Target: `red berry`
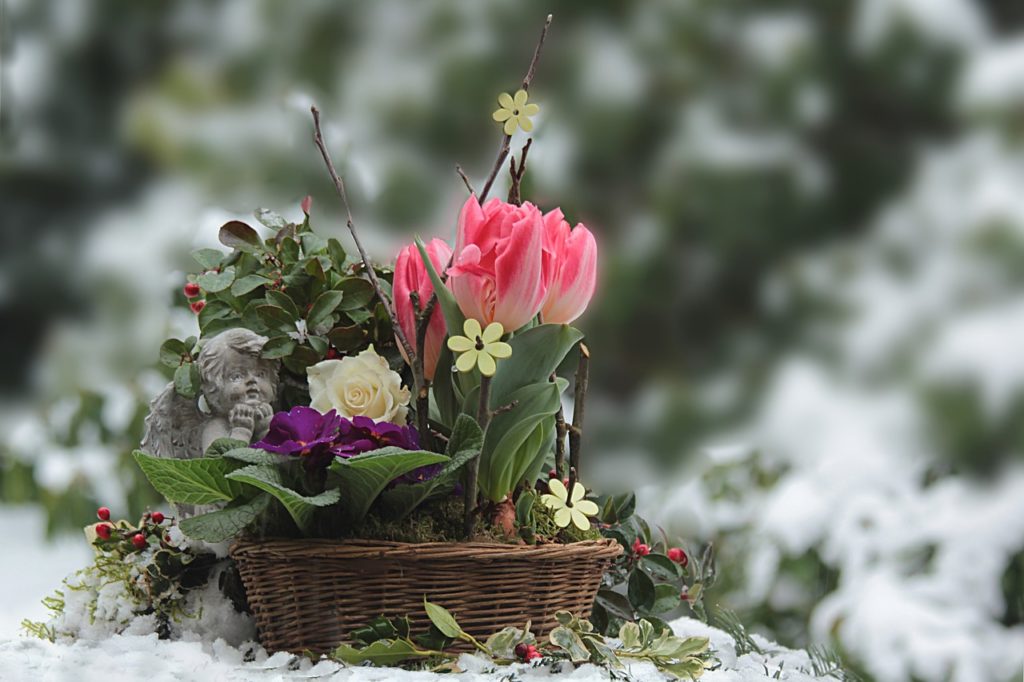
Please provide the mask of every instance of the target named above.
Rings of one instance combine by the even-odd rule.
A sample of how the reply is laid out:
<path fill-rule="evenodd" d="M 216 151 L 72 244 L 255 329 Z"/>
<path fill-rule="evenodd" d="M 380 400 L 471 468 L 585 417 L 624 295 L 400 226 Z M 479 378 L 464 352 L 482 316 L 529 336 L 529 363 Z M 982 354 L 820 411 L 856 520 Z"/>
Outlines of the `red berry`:
<path fill-rule="evenodd" d="M 524 658 L 525 662 L 530 662 L 536 659 L 542 658 L 542 654 L 537 650 L 535 646 L 530 645 Z"/>
<path fill-rule="evenodd" d="M 110 538 L 111 534 L 111 525 L 104 523 L 102 524 L 98 524 L 95 528 L 96 533 L 99 538 L 106 540 Z"/>
<path fill-rule="evenodd" d="M 198 315 L 206 307 L 206 303 L 204 300 L 200 300 L 194 302 L 190 304 L 190 307 L 193 312 Z"/>
<path fill-rule="evenodd" d="M 141 533 L 136 533 L 131 539 L 133 546 L 137 549 L 143 549 L 147 544 L 145 536 Z"/>
<path fill-rule="evenodd" d="M 680 548 L 672 548 L 668 550 L 667 555 L 669 559 L 685 567 L 688 563 L 688 557 L 684 550 Z"/>
<path fill-rule="evenodd" d="M 336 359 L 340 356 L 337 350 L 333 348 L 329 348 L 326 353 L 325 358 L 331 360 Z"/>
<path fill-rule="evenodd" d="M 637 539 L 633 544 L 632 549 L 634 554 L 638 556 L 645 556 L 650 554 L 650 547 L 639 540 L 641 539 Z"/>
<path fill-rule="evenodd" d="M 557 469 L 551 469 L 548 474 L 549 475 L 549 479 L 555 479 L 559 477 L 559 473 L 558 473 Z"/>
<path fill-rule="evenodd" d="M 161 512 L 157 511 L 151 514 L 151 518 L 152 522 L 159 525 L 165 520 L 164 516 Z"/>
<path fill-rule="evenodd" d="M 514 650 L 515 656 L 520 659 L 525 660 L 528 653 L 530 649 L 529 645 L 524 643 L 520 643 L 516 645 Z"/>
<path fill-rule="evenodd" d="M 100 520 L 104 521 L 108 521 L 110 518 L 110 509 L 104 506 L 97 509 L 97 516 Z"/>
<path fill-rule="evenodd" d="M 201 291 L 201 287 L 197 283 L 193 282 L 189 282 L 184 286 L 183 291 L 186 297 L 190 299 L 196 298 L 200 295 Z"/>

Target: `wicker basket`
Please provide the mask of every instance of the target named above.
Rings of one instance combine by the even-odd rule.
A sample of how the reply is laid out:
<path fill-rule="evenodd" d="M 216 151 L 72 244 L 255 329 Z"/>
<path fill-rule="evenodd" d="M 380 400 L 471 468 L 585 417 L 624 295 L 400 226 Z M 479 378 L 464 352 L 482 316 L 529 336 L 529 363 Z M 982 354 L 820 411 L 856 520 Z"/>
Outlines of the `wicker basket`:
<path fill-rule="evenodd" d="M 410 617 L 415 628 L 424 629 L 429 625 L 423 607 L 424 596 L 452 611 L 466 631 L 480 638 L 509 626 L 520 626 L 530 619 L 533 631 L 543 637 L 556 625 L 554 614 L 563 609 L 588 618 L 603 575 L 623 549 L 612 540 L 589 541 L 563 545 L 522 546 L 476 543 L 434 543 L 414 544 L 372 541 L 268 540 L 256 542 L 240 541 L 231 548 L 231 555 L 237 562 L 263 646 L 269 651 L 327 653 L 347 638 L 350 632 L 380 615 Z"/>

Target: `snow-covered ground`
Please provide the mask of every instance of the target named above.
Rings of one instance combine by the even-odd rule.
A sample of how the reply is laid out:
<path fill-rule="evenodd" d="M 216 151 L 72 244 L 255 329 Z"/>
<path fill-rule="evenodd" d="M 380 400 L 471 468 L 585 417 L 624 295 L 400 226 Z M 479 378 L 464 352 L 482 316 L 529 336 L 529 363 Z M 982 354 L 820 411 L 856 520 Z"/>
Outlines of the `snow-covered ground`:
<path fill-rule="evenodd" d="M 0 601 L 0 638 L 13 638 L 21 631 L 20 624 L 23 619 L 44 620 L 48 615 L 40 601 L 58 588 L 64 577 L 88 564 L 92 553 L 82 536 L 64 536 L 52 542 L 44 542 L 45 526 L 45 512 L 39 507 L 0 507 L 0 535 L 14 545 L 14 551 L 9 549 L 5 560 L 0 563 L 0 582 L 3 586 L 3 597 Z M 6 679 L 6 669 L 0 664 L 0 678 Z"/>
<path fill-rule="evenodd" d="M 315 664 L 283 653 L 270 656 L 255 644 L 234 648 L 219 640 L 212 643 L 193 641 L 160 641 L 154 636 L 115 635 L 98 643 L 81 640 L 69 643 L 54 643 L 26 638 L 0 639 L 0 677 L 11 682 L 32 682 L 73 679 L 83 682 L 93 680 L 146 680 L 150 682 L 202 680 L 280 680 L 325 679 L 353 682 L 456 680 L 463 682 L 509 679 L 513 672 L 520 681 L 563 679 L 578 682 L 606 682 L 609 678 L 607 670 L 588 665 L 573 669 L 569 666 L 559 673 L 545 666 L 531 667 L 524 664 L 499 668 L 480 658 L 463 655 L 458 664 L 464 672 L 456 675 L 405 671 L 393 668 L 347 667 L 325 660 Z M 708 672 L 702 679 L 708 682 L 743 682 L 778 679 L 800 682 L 823 679 L 811 673 L 811 663 L 806 653 L 777 647 L 764 640 L 757 641 L 767 653 L 736 656 L 733 640 L 726 634 L 689 618 L 672 623 L 677 634 L 709 636 L 722 665 L 720 669 Z M 664 679 L 650 665 L 635 665 L 629 671 L 632 679 L 639 681 Z"/>

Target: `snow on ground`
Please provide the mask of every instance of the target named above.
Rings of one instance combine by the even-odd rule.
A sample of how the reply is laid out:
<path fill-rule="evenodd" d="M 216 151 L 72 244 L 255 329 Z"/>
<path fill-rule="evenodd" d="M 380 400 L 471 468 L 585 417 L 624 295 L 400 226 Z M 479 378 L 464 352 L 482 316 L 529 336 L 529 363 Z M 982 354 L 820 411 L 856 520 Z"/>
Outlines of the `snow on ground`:
<path fill-rule="evenodd" d="M 59 587 L 64 577 L 88 564 L 93 554 L 82 536 L 65 536 L 49 543 L 42 540 L 45 534 L 45 513 L 41 508 L 19 507 L 2 507 L 0 511 L 0 536 L 18 539 L 16 549 L 6 555 L 6 560 L 0 563 L 0 582 L 3 586 L 3 597 L 0 601 L 0 638 L 12 637 L 20 633 L 20 624 L 23 619 L 44 620 L 49 614 L 39 602 Z M 0 664 L 0 677 L 5 676 L 4 667 Z"/>
<path fill-rule="evenodd" d="M 350 682 L 425 682 L 433 680 L 456 680 L 463 682 L 507 679 L 512 672 L 522 681 L 561 679 L 577 682 L 605 682 L 609 679 L 607 670 L 588 665 L 558 673 L 546 667 L 531 667 L 523 664 L 495 669 L 488 661 L 468 655 L 463 655 L 458 664 L 465 672 L 455 675 L 405 671 L 393 668 L 347 667 L 326 660 L 316 663 L 281 653 L 269 657 L 263 649 L 251 644 L 235 648 L 219 640 L 212 643 L 196 641 L 161 641 L 155 636 L 116 635 L 98 642 L 79 641 L 54 643 L 28 638 L 0 639 L 0 672 L 5 681 L 26 682 L 74 679 L 78 682 L 94 680 L 132 680 L 145 679 L 149 682 L 186 682 L 192 680 L 287 680 L 326 679 Z M 722 662 L 721 669 L 709 672 L 702 679 L 708 682 L 745 682 L 772 679 L 781 670 L 780 678 L 794 682 L 823 679 L 809 673 L 811 666 L 806 653 L 776 647 L 763 640 L 758 640 L 767 653 L 736 655 L 732 639 L 725 633 L 690 619 L 681 619 L 672 624 L 677 634 L 709 636 Z M 629 671 L 632 679 L 640 681 L 664 679 L 650 665 L 635 665 Z"/>

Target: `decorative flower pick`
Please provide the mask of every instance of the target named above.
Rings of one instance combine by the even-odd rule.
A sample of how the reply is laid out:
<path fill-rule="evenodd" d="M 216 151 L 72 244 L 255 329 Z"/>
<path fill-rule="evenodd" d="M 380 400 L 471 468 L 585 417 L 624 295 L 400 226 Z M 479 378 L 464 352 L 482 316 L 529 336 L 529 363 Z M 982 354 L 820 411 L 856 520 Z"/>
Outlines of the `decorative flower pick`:
<path fill-rule="evenodd" d="M 534 128 L 530 118 L 539 112 L 539 106 L 528 102 L 528 94 L 526 90 L 521 89 L 512 96 L 507 93 L 500 94 L 498 100 L 500 107 L 491 115 L 496 122 L 504 122 L 504 133 L 511 136 L 519 126 L 524 132 L 529 132 Z"/>
<path fill-rule="evenodd" d="M 499 340 L 504 333 L 502 324 L 494 321 L 482 330 L 479 322 L 475 319 L 469 318 L 464 323 L 464 336 L 451 336 L 447 343 L 449 349 L 460 354 L 456 362 L 456 368 L 461 372 L 470 372 L 475 365 L 485 377 L 493 376 L 496 371 L 496 360 L 510 357 L 512 353 L 511 345 Z"/>
<path fill-rule="evenodd" d="M 556 478 L 549 481 L 550 494 L 541 495 L 541 502 L 547 507 L 554 510 L 554 520 L 556 525 L 561 528 L 568 527 L 571 522 L 580 530 L 587 531 L 590 527 L 589 516 L 597 515 L 599 508 L 594 502 L 583 499 L 586 493 L 584 486 L 578 482 L 574 483 L 570 504 L 568 491 L 564 483 Z"/>

